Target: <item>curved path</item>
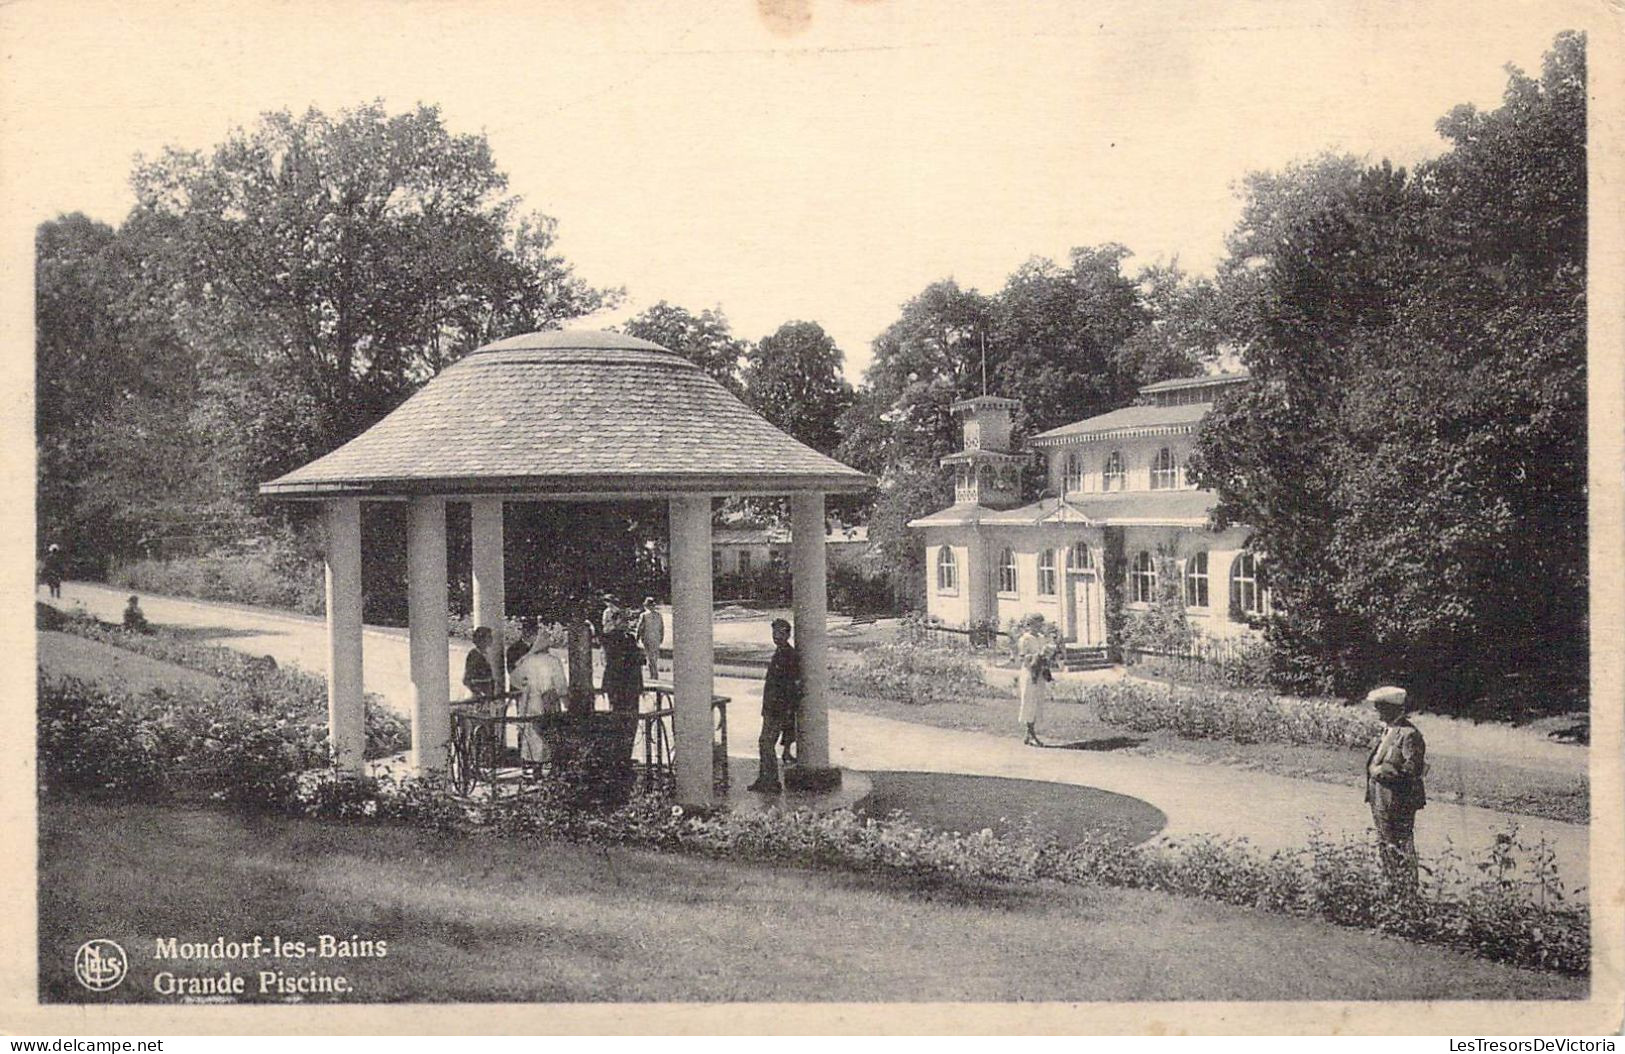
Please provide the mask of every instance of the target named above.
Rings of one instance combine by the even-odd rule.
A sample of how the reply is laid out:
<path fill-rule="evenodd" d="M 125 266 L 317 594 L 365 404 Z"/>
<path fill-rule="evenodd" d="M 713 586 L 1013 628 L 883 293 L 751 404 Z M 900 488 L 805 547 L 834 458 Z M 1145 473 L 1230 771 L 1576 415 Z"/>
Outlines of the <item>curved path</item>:
<path fill-rule="evenodd" d="M 1028 779 L 1086 786 L 1142 799 L 1168 816 L 1164 836 L 1204 834 L 1243 838 L 1266 850 L 1302 848 L 1316 824 L 1333 837 L 1367 832 L 1371 817 L 1358 792 L 1345 787 L 1229 767 L 1126 754 L 1031 749 L 1013 738 L 943 729 L 843 711 L 830 712 L 831 759 L 840 766 L 863 770 L 907 770 Z M 142 608 L 153 622 L 205 631 L 209 642 L 291 663 L 319 675 L 325 672 L 326 636 L 323 620 L 242 606 L 142 595 Z M 1432 803 L 1418 817 L 1418 846 L 1424 856 L 1435 856 L 1449 846 L 1474 856 L 1515 823 L 1524 842 L 1546 838 L 1554 848 L 1559 874 L 1572 890 L 1588 886 L 1589 838 L 1586 826 L 1456 804 Z M 406 631 L 368 627 L 364 637 L 365 685 L 403 713 L 411 696 Z M 719 676 L 716 690 L 734 699 L 730 712 L 730 754 L 750 757 L 760 728 L 760 681 Z M 96 585 L 65 583 L 62 607 L 80 606 L 100 619 L 117 621 L 128 593 Z M 459 676 L 466 644 L 454 644 L 453 678 Z"/>

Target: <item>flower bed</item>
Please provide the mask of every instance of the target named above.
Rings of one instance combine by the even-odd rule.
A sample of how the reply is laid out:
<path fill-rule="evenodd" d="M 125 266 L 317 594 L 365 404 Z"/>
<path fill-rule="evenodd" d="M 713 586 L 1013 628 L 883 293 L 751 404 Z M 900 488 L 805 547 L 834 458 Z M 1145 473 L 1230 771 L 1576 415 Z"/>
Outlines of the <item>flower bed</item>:
<path fill-rule="evenodd" d="M 145 634 L 130 633 L 85 617 L 69 617 L 55 627 L 59 630 L 217 677 L 237 691 L 248 691 L 251 697 L 270 700 L 297 720 L 326 725 L 327 689 L 325 680 L 297 669 L 283 668 L 264 658 L 249 656 L 228 648 L 186 640 L 160 628 Z M 385 708 L 377 695 L 366 695 L 366 757 L 383 757 L 406 750 L 410 745 L 410 722 Z"/>
<path fill-rule="evenodd" d="M 890 875 L 914 883 L 966 886 L 1054 881 L 1146 889 L 1251 907 L 1453 947 L 1491 960 L 1579 975 L 1589 972 L 1589 910 L 1566 904 L 1546 845 L 1523 845 L 1509 832 L 1478 860 L 1448 856 L 1429 862 L 1428 880 L 1416 898 L 1397 897 L 1388 890 L 1374 845 L 1367 839 L 1314 836 L 1302 850 L 1264 854 L 1244 841 L 1199 836 L 1134 846 L 1106 836 L 1071 846 L 995 835 L 989 830 L 966 834 L 928 830 L 899 815 L 877 820 L 846 812 L 692 813 L 660 796 L 643 796 L 609 812 L 574 809 L 557 787 L 535 799 L 464 808 L 462 826 L 507 837 L 518 836 L 697 853 L 709 856 Z M 454 825 L 445 801 L 411 781 L 364 786 L 315 775 L 300 792 L 307 815 L 347 819 L 415 819 L 414 808 L 426 810 L 421 821 L 439 827 Z"/>
<path fill-rule="evenodd" d="M 1167 684 L 1135 683 L 1127 680 L 1108 684 L 1080 684 L 1065 688 L 1075 701 L 1091 705 L 1101 720 L 1133 731 L 1148 732 L 1166 729 L 1186 738 L 1235 741 L 1241 743 L 1280 742 L 1294 744 L 1317 744 L 1351 748 L 1367 746 L 1380 731 L 1380 722 L 1366 709 L 1257 691 L 1232 691 Z"/>

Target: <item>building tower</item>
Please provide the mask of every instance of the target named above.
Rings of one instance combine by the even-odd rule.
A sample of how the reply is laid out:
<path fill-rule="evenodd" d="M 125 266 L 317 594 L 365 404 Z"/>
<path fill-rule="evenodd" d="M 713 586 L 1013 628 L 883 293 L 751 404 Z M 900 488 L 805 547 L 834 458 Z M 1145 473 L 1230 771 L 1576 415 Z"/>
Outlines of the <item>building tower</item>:
<path fill-rule="evenodd" d="M 1013 414 L 1020 404 L 1018 400 L 985 395 L 953 403 L 950 412 L 963 420 L 963 449 L 942 459 L 943 466 L 955 466 L 955 503 L 977 505 L 997 509 L 1015 507 L 1020 501 L 1020 466 L 1026 457 L 1012 451 L 1010 440 Z"/>

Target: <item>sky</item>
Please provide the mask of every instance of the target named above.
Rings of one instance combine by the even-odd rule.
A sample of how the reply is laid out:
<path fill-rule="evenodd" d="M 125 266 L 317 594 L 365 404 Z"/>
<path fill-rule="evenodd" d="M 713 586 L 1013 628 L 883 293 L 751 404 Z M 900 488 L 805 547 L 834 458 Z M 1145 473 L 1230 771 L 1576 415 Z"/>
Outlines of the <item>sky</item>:
<path fill-rule="evenodd" d="M 870 344 L 915 293 L 945 276 L 991 293 L 1029 256 L 1063 259 L 1071 247 L 1119 241 L 1135 253 L 1133 265 L 1177 259 L 1188 271 L 1210 273 L 1239 211 L 1238 180 L 1331 150 L 1410 165 L 1443 149 L 1433 124 L 1457 103 L 1497 106 L 1510 62 L 1534 73 L 1556 32 L 1584 24 L 1588 9 L 1551 2 L 1408 3 L 908 2 L 893 0 L 667 0 L 661 3 L 353 2 L 157 3 L 21 0 L 0 8 L 0 175 L 8 208 L 39 221 L 73 210 L 116 224 L 134 203 L 127 181 L 135 156 L 173 146 L 205 150 L 267 110 L 338 109 L 381 98 L 392 111 L 436 103 L 452 131 L 485 133 L 514 193 L 560 222 L 558 248 L 591 283 L 627 287 L 627 305 L 588 324 L 611 323 L 663 299 L 695 310 L 721 308 L 739 335 L 756 341 L 789 319 L 817 320 L 839 343 L 854 381 L 868 361 Z"/>

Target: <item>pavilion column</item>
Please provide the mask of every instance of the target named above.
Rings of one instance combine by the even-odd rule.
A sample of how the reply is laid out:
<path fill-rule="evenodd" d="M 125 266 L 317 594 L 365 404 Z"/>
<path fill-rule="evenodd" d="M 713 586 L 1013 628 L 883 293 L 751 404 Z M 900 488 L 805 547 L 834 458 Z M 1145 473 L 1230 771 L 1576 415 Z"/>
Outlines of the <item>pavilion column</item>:
<path fill-rule="evenodd" d="M 678 800 L 683 804 L 710 806 L 713 801 L 713 644 L 711 502 L 709 495 L 676 497 L 669 502 L 671 579 L 673 607 L 673 659 L 675 756 Z"/>
<path fill-rule="evenodd" d="M 326 529 L 325 586 L 328 644 L 328 722 L 330 747 L 334 763 L 342 774 L 360 776 L 363 770 L 365 739 L 365 710 L 363 679 L 363 620 L 361 590 L 360 500 L 356 498 L 338 498 L 325 503 Z"/>
<path fill-rule="evenodd" d="M 476 626 L 490 627 L 493 637 L 487 654 L 495 680 L 495 690 L 499 695 L 506 690 L 506 673 L 504 629 L 506 615 L 504 569 L 504 504 L 501 498 L 476 498 L 471 501 L 472 601 Z"/>
<path fill-rule="evenodd" d="M 786 785 L 819 789 L 839 783 L 839 771 L 830 767 L 828 716 L 829 677 L 827 650 L 826 523 L 823 493 L 795 493 L 791 498 L 792 529 L 791 554 L 794 637 L 802 672 L 803 692 L 797 727 L 796 747 L 799 764 L 785 773 Z"/>
<path fill-rule="evenodd" d="M 445 770 L 446 748 L 450 733 L 447 576 L 447 564 L 444 498 L 429 496 L 409 499 L 407 542 L 409 645 L 412 686 L 412 769 L 420 775 Z"/>

